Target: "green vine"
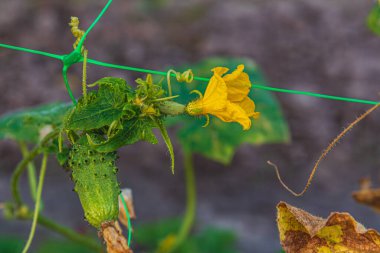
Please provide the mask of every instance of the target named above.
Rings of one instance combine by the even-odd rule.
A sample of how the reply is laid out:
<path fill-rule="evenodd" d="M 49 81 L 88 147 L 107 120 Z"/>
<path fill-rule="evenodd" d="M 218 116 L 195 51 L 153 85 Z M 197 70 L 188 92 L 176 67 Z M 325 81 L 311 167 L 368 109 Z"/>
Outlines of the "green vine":
<path fill-rule="evenodd" d="M 29 162 L 28 165 L 28 178 L 31 196 L 34 201 L 36 201 L 37 185 L 36 173 L 34 164 L 32 163 L 34 162 Z M 29 155 L 29 151 L 25 142 L 20 141 L 22 142 L 19 142 L 19 146 L 22 153 L 23 158 L 27 157 Z"/>
<path fill-rule="evenodd" d="M 41 166 L 39 179 L 36 196 L 35 207 L 33 217 L 32 224 L 30 232 L 29 237 L 26 244 L 23 249 L 22 253 L 27 253 L 28 250 L 33 240 L 36 228 L 40 209 L 41 198 L 43 185 L 44 183 L 45 175 L 47 167 L 47 163 L 48 155 L 47 153 L 44 153 Z"/>
<path fill-rule="evenodd" d="M 50 230 L 55 232 L 72 241 L 75 242 L 79 243 L 86 246 L 91 249 L 92 249 L 96 252 L 102 252 L 102 248 L 99 242 L 93 239 L 78 233 L 71 229 L 61 225 L 41 215 L 38 218 L 38 224 Z"/>
<path fill-rule="evenodd" d="M 190 233 L 194 223 L 196 214 L 196 186 L 194 169 L 193 160 L 193 155 L 188 152 L 184 152 L 184 163 L 185 175 L 187 200 L 186 205 L 186 210 L 184 218 L 180 229 L 176 237 L 176 240 L 173 247 L 169 252 L 174 252 L 188 237 Z"/>
<path fill-rule="evenodd" d="M 43 152 L 43 149 L 46 144 L 53 139 L 58 136 L 59 132 L 58 131 L 54 131 L 45 136 L 44 138 L 34 149 L 30 151 L 30 153 L 25 157 L 22 160 L 17 166 L 11 177 L 11 183 L 12 195 L 17 208 L 21 207 L 23 204 L 22 198 L 20 194 L 19 185 L 19 181 L 20 177 L 27 167 L 30 162 L 33 161 L 36 156 Z"/>

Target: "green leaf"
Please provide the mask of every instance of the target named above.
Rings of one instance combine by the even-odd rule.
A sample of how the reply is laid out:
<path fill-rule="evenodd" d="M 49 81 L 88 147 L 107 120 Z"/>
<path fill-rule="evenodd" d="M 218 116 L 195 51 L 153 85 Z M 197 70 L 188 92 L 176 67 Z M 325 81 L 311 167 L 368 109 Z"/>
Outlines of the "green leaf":
<path fill-rule="evenodd" d="M 187 151 L 200 154 L 207 158 L 221 163 L 226 165 L 230 163 L 238 147 L 244 143 L 259 145 L 269 143 L 279 143 L 288 142 L 290 138 L 288 127 L 286 122 L 281 112 L 281 108 L 276 99 L 270 92 L 252 88 L 249 95 L 254 101 L 256 105 L 256 111 L 261 113 L 259 120 L 253 120 L 251 129 L 247 131 L 243 131 L 240 125 L 236 123 L 226 123 L 212 116 L 209 126 L 201 127 L 206 123 L 205 118 L 195 118 L 187 116 L 183 116 L 168 118 L 167 125 L 179 125 L 178 136 L 181 146 Z M 177 70 L 182 71 L 191 68 L 196 76 L 205 77 L 211 77 L 212 74 L 211 69 L 217 66 L 223 66 L 228 67 L 232 71 L 240 64 L 244 64 L 246 73 L 248 74 L 253 85 L 265 85 L 266 82 L 258 66 L 252 61 L 247 59 L 223 58 L 211 58 L 193 66 L 186 66 Z M 194 95 L 189 95 L 190 91 L 196 89 L 204 93 L 208 83 L 196 81 L 190 84 L 182 83 L 175 83 L 173 80 L 173 94 L 181 96 L 175 101 L 186 104 L 191 100 L 198 98 Z"/>
<path fill-rule="evenodd" d="M 17 253 L 21 252 L 24 246 L 24 241 L 18 237 L 6 235 L 0 235 L 0 252 L 3 253 Z"/>
<path fill-rule="evenodd" d="M 238 251 L 235 249 L 236 245 L 236 236 L 232 231 L 219 229 L 220 228 L 207 227 L 197 235 L 196 235 L 187 242 L 186 242 L 182 248 L 184 253 L 198 252 L 201 253 L 215 252 L 222 253 L 235 253 Z M 192 248 L 196 249 L 194 252 Z"/>
<path fill-rule="evenodd" d="M 232 231 L 209 227 L 199 232 L 199 233 L 189 237 L 174 253 L 237 253 L 236 249 L 236 236 Z M 154 223 L 142 225 L 135 229 L 134 239 L 137 244 L 152 253 L 156 250 L 161 241 L 165 239 L 169 235 L 175 235 L 179 230 L 181 223 L 180 219 L 167 219 Z"/>
<path fill-rule="evenodd" d="M 98 143 L 93 140 L 89 137 L 89 143 L 96 151 L 101 152 L 110 152 L 114 151 L 123 146 L 133 144 L 139 141 L 145 141 L 149 142 L 153 144 L 157 144 L 158 140 L 157 139 L 152 131 L 154 124 L 151 120 L 147 118 L 142 118 L 136 117 L 131 119 L 124 122 L 123 124 L 123 128 L 119 130 L 111 137 L 108 140 Z"/>
<path fill-rule="evenodd" d="M 371 10 L 367 18 L 367 25 L 370 30 L 377 35 L 380 35 L 380 4 L 376 2 L 374 7 Z"/>
<path fill-rule="evenodd" d="M 104 77 L 89 86 L 94 86 L 98 85 L 99 87 L 99 92 L 102 96 L 106 96 L 111 95 L 108 99 L 114 99 L 113 103 L 115 104 L 124 103 L 125 98 L 129 101 L 133 99 L 133 91 L 132 87 L 128 85 L 125 79 L 114 77 Z"/>
<path fill-rule="evenodd" d="M 173 146 L 171 140 L 169 136 L 166 128 L 161 120 L 155 120 L 155 123 L 158 127 L 161 133 L 163 139 L 166 145 L 170 155 L 171 159 L 171 166 L 172 174 L 174 174 L 175 166 L 175 158 Z"/>
<path fill-rule="evenodd" d="M 90 86 L 98 85 L 99 87 L 98 91 L 93 91 L 89 93 L 86 100 L 82 97 L 79 101 L 78 104 L 67 117 L 65 124 L 65 128 L 69 130 L 88 130 L 97 129 L 110 124 L 114 121 L 120 119 L 123 114 L 123 108 L 125 103 L 132 98 L 133 94 L 130 87 L 127 84 L 125 80 L 120 78 L 107 77 L 99 80 Z"/>
<path fill-rule="evenodd" d="M 43 242 L 41 246 L 39 246 L 35 252 L 38 253 L 90 253 L 94 252 L 94 251 L 80 244 L 65 240 L 49 240 L 44 242 Z"/>
<path fill-rule="evenodd" d="M 69 158 L 69 151 L 70 151 L 67 147 L 63 147 L 62 152 L 59 152 L 58 150 L 54 153 L 56 153 L 56 158 L 60 166 L 64 166 Z"/>
<path fill-rule="evenodd" d="M 53 103 L 12 113 L 5 115 L 0 118 L 0 139 L 10 139 L 18 141 L 22 141 L 36 143 L 40 140 L 40 133 L 45 127 L 48 131 L 51 126 L 53 128 L 61 126 L 63 121 L 64 116 L 67 112 L 72 106 L 71 104 L 61 103 Z"/>
<path fill-rule="evenodd" d="M 158 247 L 160 241 L 164 239 L 167 235 L 175 233 L 178 231 L 181 225 L 181 219 L 176 219 L 170 218 L 172 219 L 164 219 L 153 223 L 149 223 L 145 224 L 139 226 L 134 229 L 134 241 L 139 245 L 141 245 L 152 250 Z"/>

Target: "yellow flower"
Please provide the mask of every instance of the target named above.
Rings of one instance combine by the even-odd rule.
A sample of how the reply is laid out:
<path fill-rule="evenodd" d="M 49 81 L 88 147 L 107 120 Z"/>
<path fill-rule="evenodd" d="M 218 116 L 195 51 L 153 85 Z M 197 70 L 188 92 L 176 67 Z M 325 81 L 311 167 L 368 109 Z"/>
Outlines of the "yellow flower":
<path fill-rule="evenodd" d="M 248 130 L 251 126 L 251 118 L 257 119 L 261 113 L 255 112 L 255 104 L 248 96 L 251 86 L 249 76 L 244 72 L 244 65 L 240 65 L 230 74 L 226 74 L 230 69 L 223 67 L 217 67 L 213 69 L 214 75 L 210 80 L 205 92 L 204 95 L 200 94 L 200 98 L 188 104 L 186 108 L 188 115 L 206 115 L 210 114 L 215 116 L 225 122 L 236 122 L 242 125 L 243 130 Z"/>

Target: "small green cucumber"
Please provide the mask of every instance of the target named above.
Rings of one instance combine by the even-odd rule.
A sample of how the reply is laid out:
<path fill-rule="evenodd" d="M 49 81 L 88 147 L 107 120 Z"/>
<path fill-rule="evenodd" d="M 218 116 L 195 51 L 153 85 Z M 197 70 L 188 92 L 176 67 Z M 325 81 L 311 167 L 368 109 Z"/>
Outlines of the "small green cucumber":
<path fill-rule="evenodd" d="M 102 223 L 117 220 L 119 211 L 118 200 L 118 196 L 120 192 L 120 188 L 117 179 L 117 167 L 114 165 L 117 158 L 116 152 L 102 153 L 96 151 L 89 146 L 86 136 L 82 136 L 73 146 L 69 155 L 68 165 L 72 170 L 72 179 L 75 185 L 74 190 L 78 195 L 82 206 L 83 207 L 85 219 L 93 226 L 99 229 Z"/>

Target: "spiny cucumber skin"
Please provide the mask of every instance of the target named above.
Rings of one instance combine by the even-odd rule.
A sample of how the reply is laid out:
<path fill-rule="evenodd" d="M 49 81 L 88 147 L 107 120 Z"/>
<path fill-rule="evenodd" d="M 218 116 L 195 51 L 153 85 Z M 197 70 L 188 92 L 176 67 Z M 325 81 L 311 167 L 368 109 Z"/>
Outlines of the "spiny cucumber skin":
<path fill-rule="evenodd" d="M 75 144 L 70 152 L 69 159 L 69 165 L 72 170 L 72 178 L 75 184 L 74 190 L 77 192 L 84 211 L 85 219 L 98 230 L 103 222 L 112 221 L 116 220 L 119 214 L 118 197 L 120 190 L 116 175 L 117 173 L 117 168 L 115 164 L 117 157 L 116 153 L 100 153 L 93 150 L 86 141 L 82 139 Z"/>

